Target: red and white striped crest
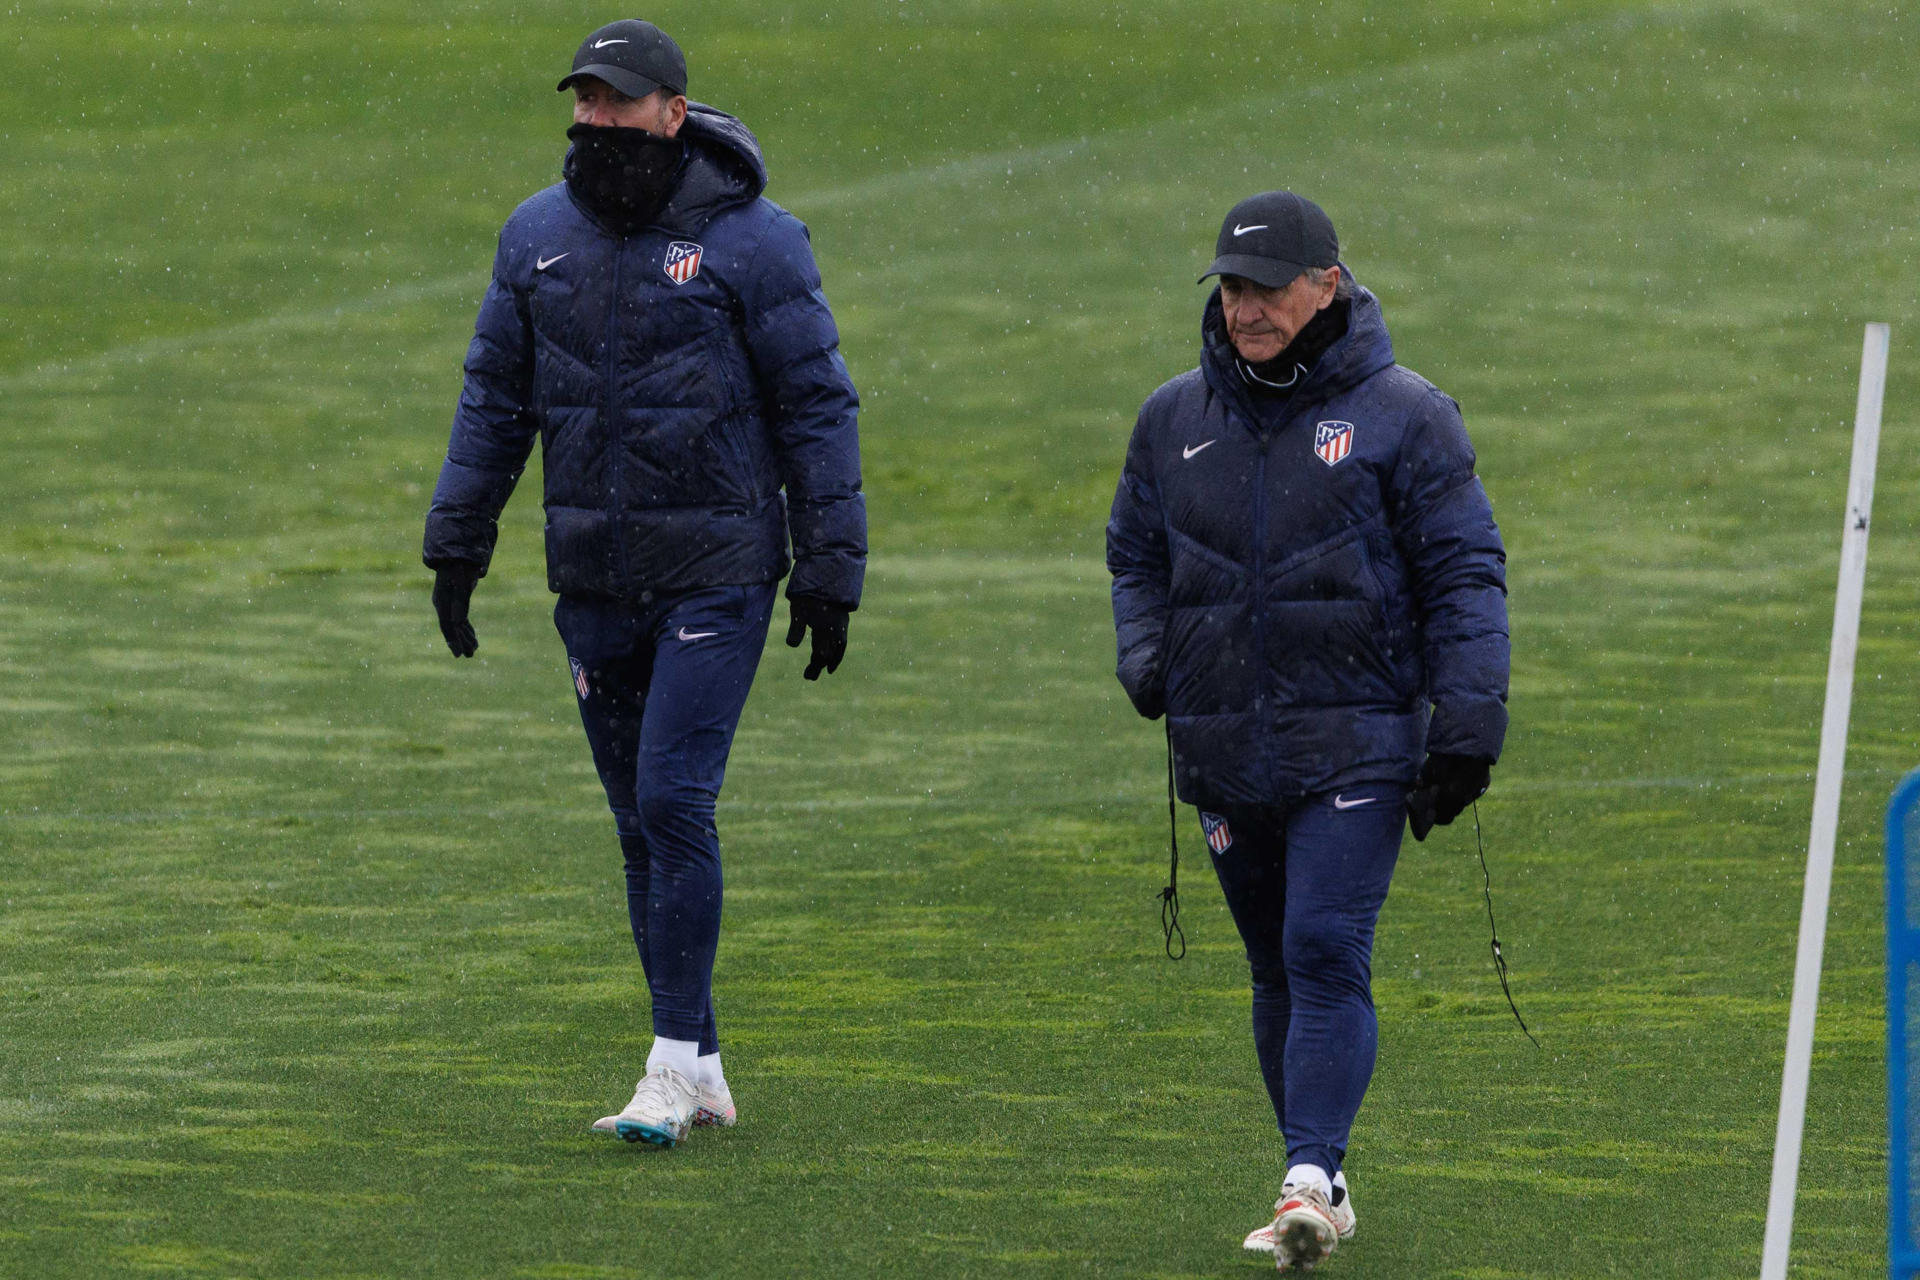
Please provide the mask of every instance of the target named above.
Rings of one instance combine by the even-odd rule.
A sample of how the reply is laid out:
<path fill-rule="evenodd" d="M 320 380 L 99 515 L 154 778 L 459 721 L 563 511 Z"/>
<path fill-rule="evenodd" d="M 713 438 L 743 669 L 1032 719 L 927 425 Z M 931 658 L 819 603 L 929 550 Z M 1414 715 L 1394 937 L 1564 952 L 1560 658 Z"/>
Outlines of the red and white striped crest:
<path fill-rule="evenodd" d="M 676 241 L 668 245 L 663 265 L 666 274 L 677 285 L 684 285 L 698 274 L 703 253 L 703 247 L 697 243 Z"/>
<path fill-rule="evenodd" d="M 1351 449 L 1354 431 L 1354 424 L 1342 421 L 1323 421 L 1317 424 L 1314 450 L 1317 456 L 1330 467 L 1347 457 Z"/>
<path fill-rule="evenodd" d="M 1233 840 L 1227 820 L 1223 816 L 1202 812 L 1200 816 L 1206 840 L 1209 847 L 1215 854 L 1221 854 L 1231 847 Z"/>
<path fill-rule="evenodd" d="M 569 655 L 569 662 L 578 696 L 583 700 L 587 699 L 590 694 L 590 684 L 587 673 L 582 663 Z"/>

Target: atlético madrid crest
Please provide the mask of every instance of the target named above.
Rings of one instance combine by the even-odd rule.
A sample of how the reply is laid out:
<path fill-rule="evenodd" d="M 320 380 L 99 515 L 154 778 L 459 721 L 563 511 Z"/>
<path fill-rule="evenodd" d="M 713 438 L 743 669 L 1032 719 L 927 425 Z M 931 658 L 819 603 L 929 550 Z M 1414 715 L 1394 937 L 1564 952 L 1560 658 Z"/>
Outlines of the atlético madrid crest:
<path fill-rule="evenodd" d="M 576 689 L 580 699 L 585 700 L 590 696 L 591 688 L 587 673 L 582 663 L 577 659 L 569 656 L 569 661 Z"/>
<path fill-rule="evenodd" d="M 1355 428 L 1352 423 L 1341 421 L 1322 421 L 1317 424 L 1314 450 L 1317 456 L 1330 467 L 1347 457 L 1350 452 Z"/>
<path fill-rule="evenodd" d="M 697 243 L 676 241 L 668 244 L 663 265 L 666 274 L 677 285 L 684 285 L 698 274 L 703 253 L 703 247 Z"/>
<path fill-rule="evenodd" d="M 1223 816 L 1202 812 L 1200 816 L 1208 847 L 1216 854 L 1224 853 L 1232 845 L 1233 841 L 1227 820 Z"/>

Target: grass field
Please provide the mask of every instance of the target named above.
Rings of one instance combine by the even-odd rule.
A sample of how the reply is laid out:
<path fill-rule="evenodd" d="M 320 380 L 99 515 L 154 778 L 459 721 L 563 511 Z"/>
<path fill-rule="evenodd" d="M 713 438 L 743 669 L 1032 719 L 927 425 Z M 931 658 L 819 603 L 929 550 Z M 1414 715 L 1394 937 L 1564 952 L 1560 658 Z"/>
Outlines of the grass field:
<path fill-rule="evenodd" d="M 212 2 L 7 0 L 0 52 L 0 725 L 0 1276 L 489 1277 L 1252 1274 L 1237 1245 L 1274 1196 L 1283 1162 L 1252 1056 L 1244 959 L 1204 865 L 1186 877 L 1187 961 L 1162 958 L 1154 898 L 1166 871 L 1161 742 L 1114 684 L 1101 529 L 1133 411 L 1154 385 L 1195 362 L 1201 268 L 1221 213 L 1248 191 L 1289 184 L 1330 208 L 1356 274 L 1380 294 L 1401 358 L 1461 400 L 1512 556 L 1513 734 L 1482 812 L 1516 994 L 1545 1049 L 1519 1036 L 1491 974 L 1470 828 L 1406 848 L 1375 956 L 1383 1057 L 1349 1159 L 1362 1229 L 1326 1274 L 1357 1277 L 1753 1276 L 1758 1267 L 1862 321 L 1893 322 L 1893 364 L 1795 1253 L 1797 1277 L 1885 1271 L 1878 811 L 1900 772 L 1920 762 L 1920 530 L 1915 17 L 1883 2 L 1565 0 L 1317 3 L 847 0 L 817 15 L 728 0 L 651 12 L 688 47 L 696 96 L 741 114 L 765 143 L 777 199 L 808 221 L 860 388 L 874 557 L 847 665 L 815 687 L 776 645 L 748 708 L 721 809 L 729 892 L 716 995 L 741 1124 L 666 1154 L 588 1138 L 586 1123 L 624 1100 L 650 1040 L 609 822 L 582 740 L 541 574 L 537 474 L 524 480 L 476 607 L 480 658 L 456 665 L 434 629 L 418 540 L 498 222 L 558 170 L 566 108 L 551 88 L 579 36 L 617 12 L 500 0 Z"/>

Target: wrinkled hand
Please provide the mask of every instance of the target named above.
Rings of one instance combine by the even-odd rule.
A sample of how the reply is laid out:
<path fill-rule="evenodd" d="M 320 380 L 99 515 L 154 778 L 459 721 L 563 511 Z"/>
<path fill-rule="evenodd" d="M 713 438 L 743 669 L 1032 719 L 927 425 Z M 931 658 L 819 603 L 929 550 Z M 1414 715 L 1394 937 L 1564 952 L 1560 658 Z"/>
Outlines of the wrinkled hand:
<path fill-rule="evenodd" d="M 1435 752 L 1428 755 L 1421 769 L 1416 787 L 1408 794 L 1406 803 L 1411 831 L 1417 841 L 1423 841 L 1433 826 L 1449 824 L 1489 788 L 1492 762 L 1484 758 Z"/>
<path fill-rule="evenodd" d="M 815 682 L 823 670 L 832 674 L 845 656 L 850 611 L 841 606 L 815 597 L 795 596 L 789 598 L 791 621 L 785 644 L 798 649 L 806 632 L 812 630 L 812 643 L 810 660 L 803 674 L 805 679 Z"/>
<path fill-rule="evenodd" d="M 450 650 L 457 657 L 470 657 L 477 651 L 477 638 L 468 618 L 470 599 L 483 572 L 476 566 L 464 563 L 453 563 L 436 568 L 436 577 L 431 600 L 438 615 L 440 628 Z"/>

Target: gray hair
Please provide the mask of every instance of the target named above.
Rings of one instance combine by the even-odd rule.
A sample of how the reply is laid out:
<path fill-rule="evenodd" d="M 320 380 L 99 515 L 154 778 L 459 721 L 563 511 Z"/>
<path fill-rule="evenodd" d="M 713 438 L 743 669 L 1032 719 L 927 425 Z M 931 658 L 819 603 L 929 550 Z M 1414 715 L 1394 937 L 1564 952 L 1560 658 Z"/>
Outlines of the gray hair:
<path fill-rule="evenodd" d="M 1309 267 L 1306 272 L 1310 283 L 1315 286 L 1323 285 L 1330 273 L 1336 277 L 1334 296 L 1336 300 L 1350 300 L 1354 292 L 1354 283 L 1350 275 L 1336 265 L 1328 268 L 1317 268 Z"/>

